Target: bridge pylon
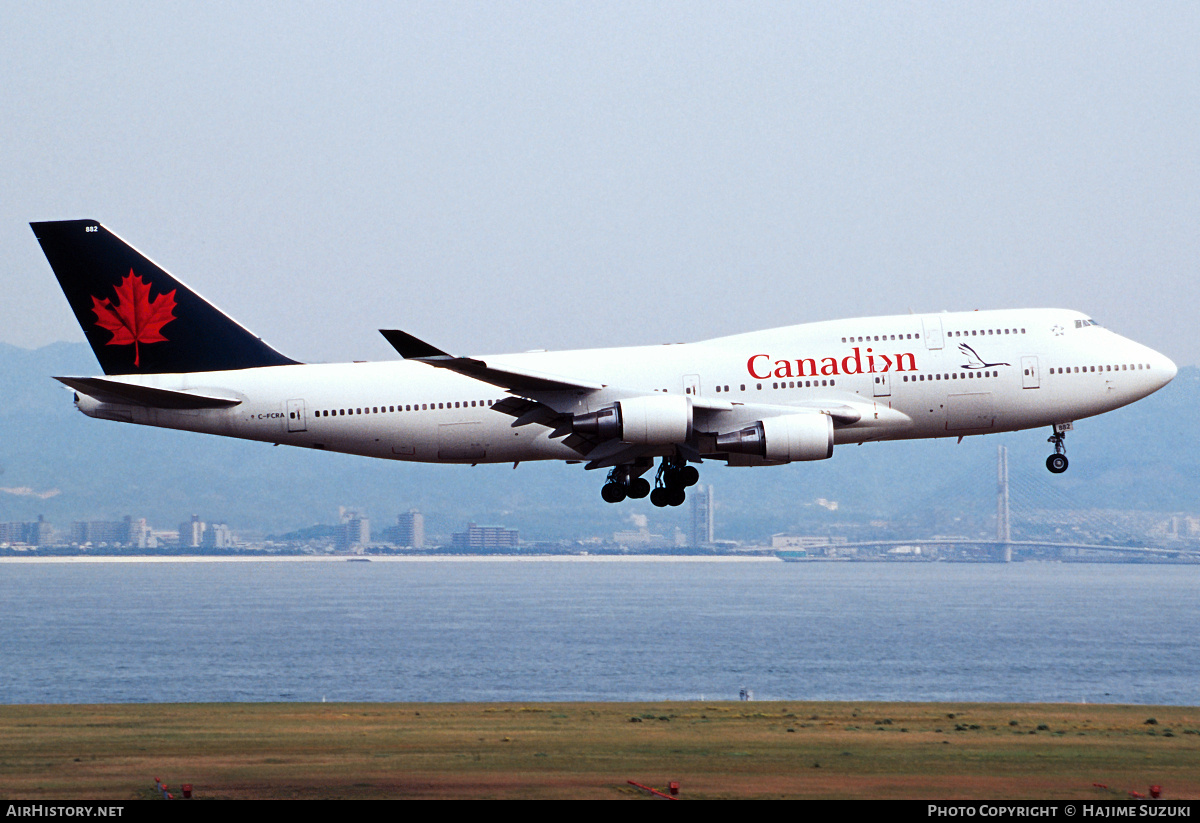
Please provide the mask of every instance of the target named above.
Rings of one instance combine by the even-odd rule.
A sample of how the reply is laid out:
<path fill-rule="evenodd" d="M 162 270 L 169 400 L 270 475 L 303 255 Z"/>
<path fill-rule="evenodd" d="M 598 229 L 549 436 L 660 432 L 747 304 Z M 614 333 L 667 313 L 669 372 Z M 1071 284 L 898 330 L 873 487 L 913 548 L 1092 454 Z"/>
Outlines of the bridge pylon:
<path fill-rule="evenodd" d="M 1011 562 L 1012 556 L 1010 509 L 1007 448 L 1001 444 L 998 448 L 997 473 L 997 531 L 996 538 L 1003 562 Z"/>

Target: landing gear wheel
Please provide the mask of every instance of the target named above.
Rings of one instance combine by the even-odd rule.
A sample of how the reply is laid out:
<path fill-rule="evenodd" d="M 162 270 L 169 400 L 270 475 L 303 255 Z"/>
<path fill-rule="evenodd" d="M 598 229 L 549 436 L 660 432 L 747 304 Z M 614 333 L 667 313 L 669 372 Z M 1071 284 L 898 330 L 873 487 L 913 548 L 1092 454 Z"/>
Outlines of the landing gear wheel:
<path fill-rule="evenodd" d="M 664 458 L 656 475 L 655 485 L 669 489 L 684 489 L 697 483 L 699 479 L 699 471 L 694 467 L 686 464 L 682 458 L 674 457 L 670 458 Z"/>
<path fill-rule="evenodd" d="M 685 502 L 686 494 L 683 488 L 676 487 L 667 489 L 667 497 L 666 497 L 668 505 L 675 507 L 682 505 Z"/>
<path fill-rule="evenodd" d="M 627 491 L 628 497 L 632 499 L 643 499 L 651 493 L 651 487 L 649 481 L 644 478 L 637 478 L 630 481 Z"/>
<path fill-rule="evenodd" d="M 613 482 L 609 482 L 602 487 L 601 496 L 606 502 L 615 504 L 623 501 L 627 495 L 627 491 L 625 486 L 621 484 Z"/>
<path fill-rule="evenodd" d="M 669 505 L 669 491 L 663 487 L 654 488 L 650 493 L 650 500 L 653 505 L 661 508 Z"/>
<path fill-rule="evenodd" d="M 1065 472 L 1068 466 L 1068 462 L 1065 452 L 1065 432 L 1070 429 L 1070 423 L 1055 427 L 1054 433 L 1048 440 L 1054 447 L 1055 453 L 1046 459 L 1047 469 L 1052 473 L 1059 474 Z"/>

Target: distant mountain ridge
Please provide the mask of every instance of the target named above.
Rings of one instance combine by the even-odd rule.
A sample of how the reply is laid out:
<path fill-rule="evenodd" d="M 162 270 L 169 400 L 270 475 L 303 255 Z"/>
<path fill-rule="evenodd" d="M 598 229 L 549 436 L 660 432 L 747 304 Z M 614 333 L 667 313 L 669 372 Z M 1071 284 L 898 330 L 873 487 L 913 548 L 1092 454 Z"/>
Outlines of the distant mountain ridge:
<path fill-rule="evenodd" d="M 0 521 L 28 521 L 42 514 L 61 530 L 74 521 L 146 517 L 155 528 L 168 529 L 196 514 L 208 522 L 226 522 L 236 531 L 286 532 L 314 524 L 334 522 L 339 504 L 366 509 L 375 531 L 394 523 L 396 514 L 420 508 L 431 534 L 448 534 L 469 521 L 519 528 L 523 540 L 582 538 L 629 528 L 642 518 L 653 533 L 690 528 L 691 506 L 664 510 L 634 503 L 609 506 L 598 497 L 604 474 L 558 463 L 525 463 L 471 467 L 424 465 L 377 460 L 87 419 L 73 408 L 71 392 L 50 378 L 54 375 L 92 375 L 99 371 L 88 345 L 58 343 L 32 351 L 0 343 Z M 718 538 L 763 539 L 775 532 L 811 530 L 841 520 L 898 520 L 935 512 L 994 512 L 996 444 L 1006 444 L 1015 485 L 1020 472 L 1050 478 L 1044 467 L 1048 429 L 980 437 L 836 447 L 832 460 L 773 468 L 738 469 L 710 463 L 701 466 L 701 482 L 715 486 Z M 1168 387 L 1144 400 L 1101 417 L 1079 421 L 1066 444 L 1072 467 L 1053 482 L 1078 507 L 1200 514 L 1200 429 L 1193 412 L 1200 397 L 1200 368 L 1185 367 Z M 836 512 L 816 503 L 818 498 L 839 502 Z"/>

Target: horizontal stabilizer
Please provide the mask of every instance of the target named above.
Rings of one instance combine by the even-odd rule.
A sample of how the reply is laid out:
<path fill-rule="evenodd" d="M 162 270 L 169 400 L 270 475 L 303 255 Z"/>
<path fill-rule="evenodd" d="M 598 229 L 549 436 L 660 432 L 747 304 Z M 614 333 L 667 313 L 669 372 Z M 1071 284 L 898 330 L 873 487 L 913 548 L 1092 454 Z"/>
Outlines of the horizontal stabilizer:
<path fill-rule="evenodd" d="M 216 397 L 178 391 L 155 388 L 99 378 L 67 377 L 54 377 L 60 382 L 103 403 L 123 405 L 134 405 L 157 408 L 194 410 L 199 409 L 229 408 L 243 402 L 238 399 Z"/>

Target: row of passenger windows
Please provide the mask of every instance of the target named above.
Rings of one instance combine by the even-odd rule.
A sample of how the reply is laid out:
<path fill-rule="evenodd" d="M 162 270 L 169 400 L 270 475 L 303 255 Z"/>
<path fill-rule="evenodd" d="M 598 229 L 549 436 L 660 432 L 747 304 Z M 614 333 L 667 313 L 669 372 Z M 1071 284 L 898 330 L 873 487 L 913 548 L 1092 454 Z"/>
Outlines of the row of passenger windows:
<path fill-rule="evenodd" d="M 940 380 L 946 380 L 969 379 L 999 377 L 998 372 L 986 370 L 981 372 L 973 371 L 969 371 L 957 373 L 907 375 L 903 376 L 903 382 L 918 382 Z"/>
<path fill-rule="evenodd" d="M 1017 328 L 1009 329 L 995 329 L 952 331 L 947 332 L 947 337 L 985 336 L 992 335 L 1025 334 L 1027 329 L 1021 328 L 1018 330 Z"/>
<path fill-rule="evenodd" d="M 450 402 L 415 404 L 322 410 L 315 411 L 315 417 L 322 417 L 371 414 L 406 412 L 457 408 L 488 407 L 499 401 L 491 400 Z"/>
<path fill-rule="evenodd" d="M 1049 373 L 1054 374 L 1088 373 L 1150 369 L 1152 365 L 1139 363 L 1135 364 L 1103 365 L 1097 366 L 1052 367 Z"/>
<path fill-rule="evenodd" d="M 864 342 L 876 342 L 892 340 L 920 339 L 920 334 L 897 334 L 885 335 L 869 335 L 854 337 L 856 336 L 845 337 L 841 338 L 841 342 L 845 343 Z"/>
<path fill-rule="evenodd" d="M 823 379 L 821 380 L 789 381 L 776 381 L 771 384 L 771 389 L 822 387 L 835 385 L 835 380 L 831 379 Z M 726 393 L 730 392 L 730 385 L 717 385 L 715 389 L 717 393 Z M 763 383 L 756 383 L 756 390 L 763 390 Z M 739 391 L 747 391 L 746 384 L 741 384 Z"/>
<path fill-rule="evenodd" d="M 1006 328 L 1002 329 L 987 329 L 946 331 L 947 337 L 956 337 L 1022 334 L 1027 333 L 1025 328 Z M 920 339 L 920 334 L 877 335 L 853 336 L 840 338 L 842 343 L 869 342 Z"/>
<path fill-rule="evenodd" d="M 390 413 L 460 408 L 491 407 L 497 400 L 473 400 L 438 403 L 432 403 L 322 410 L 315 411 L 315 417 L 322 417 Z M 956 373 L 903 375 L 902 382 L 915 382 L 999 377 L 997 372 L 987 370 L 980 372 L 971 371 Z M 1051 367 L 1050 374 L 1103 372 L 1150 369 L 1150 364 L 1139 363 L 1097 366 Z M 772 389 L 783 389 L 825 387 L 833 387 L 837 382 L 833 379 L 796 381 L 776 381 L 771 384 Z M 727 383 L 715 387 L 717 393 L 727 393 L 732 391 Z M 763 383 L 756 383 L 756 390 L 763 390 Z M 740 384 L 739 391 L 747 391 L 746 384 Z M 1023 328 L 1019 333 L 1026 333 Z"/>

